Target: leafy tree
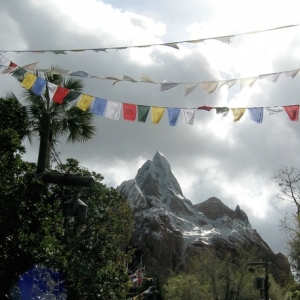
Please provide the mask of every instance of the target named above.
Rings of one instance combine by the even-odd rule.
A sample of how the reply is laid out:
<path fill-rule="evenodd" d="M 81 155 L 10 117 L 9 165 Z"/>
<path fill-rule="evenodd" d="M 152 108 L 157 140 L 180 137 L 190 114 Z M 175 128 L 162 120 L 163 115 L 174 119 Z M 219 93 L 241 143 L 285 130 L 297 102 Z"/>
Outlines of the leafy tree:
<path fill-rule="evenodd" d="M 254 255 L 250 252 L 245 251 L 241 249 L 236 253 L 229 253 L 224 257 L 220 257 L 214 250 L 208 249 L 203 249 L 189 260 L 187 269 L 179 275 L 169 278 L 164 288 L 166 299 L 180 299 L 180 297 L 176 298 L 176 293 L 184 295 L 182 299 L 188 299 L 187 294 L 191 299 L 226 300 L 249 299 L 255 299 L 259 297 L 259 292 L 254 289 L 253 282 L 254 276 L 248 270 L 248 263 L 254 260 Z M 272 299 L 283 299 L 283 290 L 272 280 L 270 295 L 272 294 Z M 254 277 L 259 277 L 259 272 Z M 262 273 L 260 277 L 265 277 Z"/>
<path fill-rule="evenodd" d="M 293 203 L 296 208 L 295 214 L 293 214 L 291 218 L 287 213 L 283 218 L 281 222 L 281 226 L 287 235 L 288 247 L 288 254 L 292 269 L 295 276 L 298 281 L 300 278 L 300 172 L 296 167 L 289 168 L 285 166 L 281 168 L 278 172 L 273 178 L 279 185 L 279 193 L 277 194 L 277 198 L 283 201 L 287 201 Z"/>
<path fill-rule="evenodd" d="M 27 120 L 26 114 L 22 114 L 22 107 L 15 102 L 0 99 L 0 106 L 4 114 L 13 107 L 18 114 L 20 110 L 22 118 L 16 118 L 15 122 L 11 122 L 14 116 L 13 110 L 10 117 L 1 119 L 0 136 L 0 173 L 1 177 L 0 186 L 0 224 L 1 228 L 0 241 L 0 299 L 7 299 L 21 291 L 16 288 L 12 292 L 12 286 L 18 286 L 18 282 L 21 275 L 30 273 L 33 267 L 34 273 L 47 275 L 48 285 L 53 285 L 48 279 L 53 272 L 58 272 L 63 275 L 69 299 L 124 299 L 127 291 L 128 281 L 125 265 L 130 259 L 131 252 L 125 251 L 131 234 L 132 224 L 131 210 L 115 189 L 109 188 L 102 184 L 103 177 L 99 174 L 89 172 L 87 169 L 80 167 L 78 161 L 69 158 L 66 164 L 57 166 L 56 171 L 68 173 L 95 177 L 96 181 L 94 186 L 86 188 L 73 187 L 69 189 L 63 186 L 55 185 L 45 185 L 40 179 L 35 176 L 36 164 L 22 161 L 22 156 L 25 152 L 25 148 L 20 144 L 23 134 L 21 130 L 25 127 Z M 75 197 L 79 194 L 88 205 L 88 219 L 64 218 L 63 213 L 63 203 Z"/>

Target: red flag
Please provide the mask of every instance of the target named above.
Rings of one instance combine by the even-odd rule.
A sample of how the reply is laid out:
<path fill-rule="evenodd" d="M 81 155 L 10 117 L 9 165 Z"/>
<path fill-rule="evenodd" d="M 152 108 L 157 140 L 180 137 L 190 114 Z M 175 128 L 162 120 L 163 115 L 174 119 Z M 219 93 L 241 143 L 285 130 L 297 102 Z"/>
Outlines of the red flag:
<path fill-rule="evenodd" d="M 123 115 L 125 120 L 135 121 L 136 117 L 136 105 L 133 104 L 123 103 Z"/>
<path fill-rule="evenodd" d="M 198 110 L 202 110 L 211 111 L 209 110 L 213 109 L 213 107 L 205 106 L 201 106 L 196 109 Z"/>
<path fill-rule="evenodd" d="M 290 119 L 290 120 L 294 121 L 298 121 L 299 109 L 299 105 L 294 105 L 290 106 L 283 106 L 283 107 L 288 115 Z"/>
<path fill-rule="evenodd" d="M 58 86 L 53 96 L 53 99 L 52 100 L 57 103 L 60 104 L 64 101 L 63 100 L 69 92 L 69 89 L 59 86 Z"/>

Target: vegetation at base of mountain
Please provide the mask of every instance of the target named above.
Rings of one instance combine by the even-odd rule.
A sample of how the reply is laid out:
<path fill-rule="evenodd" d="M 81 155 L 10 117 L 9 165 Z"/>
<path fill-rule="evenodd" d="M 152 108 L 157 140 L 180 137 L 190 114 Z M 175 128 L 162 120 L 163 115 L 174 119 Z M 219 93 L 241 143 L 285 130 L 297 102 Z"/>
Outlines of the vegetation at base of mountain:
<path fill-rule="evenodd" d="M 253 253 L 241 249 L 236 253 L 228 253 L 225 257 L 221 257 L 212 249 L 201 248 L 199 253 L 190 258 L 184 271 L 168 278 L 163 288 L 164 295 L 164 299 L 181 300 L 185 300 L 201 299 L 212 300 L 221 299 L 225 300 L 248 299 L 257 299 L 260 295 L 260 291 L 254 289 L 254 278 L 259 277 L 265 277 L 264 267 L 258 267 L 255 273 L 249 273 L 249 262 L 256 261 Z M 270 284 L 269 295 L 270 299 L 283 300 L 287 290 L 277 284 L 269 274 L 269 280 Z"/>

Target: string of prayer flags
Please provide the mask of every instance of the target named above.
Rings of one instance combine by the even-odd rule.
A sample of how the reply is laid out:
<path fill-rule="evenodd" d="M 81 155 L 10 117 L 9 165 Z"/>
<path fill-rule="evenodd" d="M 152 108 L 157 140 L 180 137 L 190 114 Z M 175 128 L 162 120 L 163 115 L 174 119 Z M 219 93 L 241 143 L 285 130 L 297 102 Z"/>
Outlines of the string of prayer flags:
<path fill-rule="evenodd" d="M 175 126 L 177 122 L 180 111 L 180 109 L 178 108 L 167 108 L 169 121 L 169 125 L 171 126 Z"/>
<path fill-rule="evenodd" d="M 69 89 L 68 89 L 64 87 L 59 86 L 57 87 L 52 99 L 55 103 L 62 104 L 65 97 L 69 92 Z"/>
<path fill-rule="evenodd" d="M 135 121 L 136 117 L 136 105 L 127 103 L 123 103 L 123 116 L 124 120 Z"/>
<path fill-rule="evenodd" d="M 60 104 L 67 102 L 77 100 L 76 106 L 83 111 L 90 109 L 91 113 L 111 119 L 118 120 L 121 114 L 123 108 L 123 120 L 146 122 L 150 110 L 151 108 L 151 118 L 153 124 L 158 124 L 164 115 L 165 110 L 167 109 L 168 115 L 169 125 L 174 126 L 177 124 L 180 112 L 182 111 L 184 122 L 191 125 L 193 124 L 196 110 L 203 110 L 209 112 L 215 108 L 217 114 L 227 115 L 230 109 L 233 112 L 234 122 L 239 121 L 248 109 L 250 119 L 259 124 L 263 122 L 263 110 L 266 109 L 270 115 L 285 111 L 291 121 L 298 121 L 299 117 L 299 105 L 293 105 L 269 107 L 259 107 L 237 108 L 202 106 L 195 108 L 164 107 L 140 105 L 136 104 L 115 102 L 74 91 L 47 81 L 29 72 L 25 72 L 21 85 L 31 91 L 36 95 L 41 96 L 43 95 L 46 87 L 48 87 L 49 98 L 54 102 Z M 22 69 L 18 68 L 12 72 L 13 77 L 15 73 L 23 74 L 23 72 L 17 73 Z M 274 73 L 273 80 L 278 75 Z"/>
<path fill-rule="evenodd" d="M 21 67 L 0 54 L 0 73 L 5 74 L 11 74 L 15 77 L 20 78 L 27 74 L 28 70 L 34 70 L 50 74 L 58 74 L 70 76 L 77 76 L 85 78 L 92 78 L 104 80 L 113 80 L 113 86 L 118 82 L 124 81 L 137 83 L 138 82 L 144 82 L 161 85 L 159 91 L 166 91 L 180 85 L 184 86 L 184 92 L 185 96 L 189 95 L 200 83 L 203 90 L 210 94 L 223 86 L 227 86 L 228 89 L 232 87 L 238 80 L 240 84 L 240 89 L 247 87 L 251 88 L 257 80 L 267 80 L 276 83 L 281 74 L 294 78 L 300 72 L 300 68 L 288 71 L 258 75 L 253 77 L 222 80 L 218 80 L 201 82 L 172 82 L 165 80 L 161 83 L 157 82 L 145 74 L 141 75 L 140 81 L 134 79 L 126 75 L 123 75 L 123 79 L 111 76 L 105 77 L 90 75 L 84 71 L 69 72 L 71 71 L 57 68 L 53 69 L 44 69 L 36 70 L 37 63 L 34 63 Z"/>
<path fill-rule="evenodd" d="M 91 108 L 91 112 L 95 114 L 100 116 L 104 116 L 107 104 L 107 100 L 105 99 L 95 97 L 93 104 Z"/>
<path fill-rule="evenodd" d="M 33 85 L 37 77 L 31 73 L 27 72 L 21 84 L 23 87 L 29 90 Z"/>
<path fill-rule="evenodd" d="M 89 95 L 83 94 L 82 96 L 77 103 L 76 106 L 80 109 L 84 111 L 86 111 L 89 107 L 94 98 L 94 97 Z"/>
<path fill-rule="evenodd" d="M 299 109 L 299 105 L 294 105 L 290 106 L 284 106 L 284 109 L 288 115 L 291 121 L 298 121 Z"/>
<path fill-rule="evenodd" d="M 231 109 L 234 116 L 234 122 L 235 122 L 239 121 L 244 114 L 246 110 L 246 108 L 233 108 Z"/>
<path fill-rule="evenodd" d="M 138 109 L 138 121 L 141 122 L 146 122 L 150 108 L 149 106 L 139 105 L 137 105 Z"/>
<path fill-rule="evenodd" d="M 115 120 L 118 120 L 120 116 L 121 107 L 121 103 L 116 102 L 112 101 L 108 101 L 107 104 L 105 113 L 105 117 Z"/>
<path fill-rule="evenodd" d="M 263 119 L 263 108 L 261 107 L 256 107 L 254 108 L 249 108 L 248 111 L 250 116 L 251 117 L 249 118 L 257 123 L 262 123 Z"/>
<path fill-rule="evenodd" d="M 300 24 L 292 24 L 294 25 L 289 25 L 272 28 L 258 31 L 254 31 L 232 35 L 203 38 L 191 40 L 187 40 L 174 42 L 163 43 L 157 44 L 135 45 L 131 46 L 111 47 L 92 48 L 74 49 L 66 49 L 58 50 L 59 49 L 44 50 L 0 50 L 0 52 L 27 53 L 44 53 L 48 52 L 56 54 L 67 54 L 67 52 L 79 52 L 90 51 L 101 52 L 99 51 L 105 52 L 108 50 L 122 50 L 132 48 L 143 48 L 155 46 L 165 46 L 173 48 L 178 50 L 179 48 L 178 44 L 185 43 L 198 43 L 203 42 L 209 40 L 216 40 L 227 44 L 231 43 L 232 39 L 237 36 L 245 35 L 254 34 L 282 29 L 286 29 L 292 27 L 299 26 Z"/>
<path fill-rule="evenodd" d="M 153 124 L 158 124 L 159 122 L 162 118 L 164 114 L 165 110 L 166 109 L 162 107 L 158 107 L 154 106 L 155 107 L 151 107 L 151 112 L 152 120 Z"/>

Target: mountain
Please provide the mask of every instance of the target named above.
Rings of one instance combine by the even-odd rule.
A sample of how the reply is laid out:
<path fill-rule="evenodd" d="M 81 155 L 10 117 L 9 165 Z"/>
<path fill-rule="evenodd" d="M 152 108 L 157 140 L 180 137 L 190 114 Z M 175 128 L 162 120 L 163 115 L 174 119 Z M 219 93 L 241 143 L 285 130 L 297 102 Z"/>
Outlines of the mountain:
<path fill-rule="evenodd" d="M 252 249 L 256 247 L 258 252 L 268 254 L 278 267 L 270 270 L 278 280 L 282 280 L 290 275 L 290 267 L 285 256 L 281 253 L 275 254 L 254 228 L 253 230 L 246 214 L 238 204 L 234 210 L 230 209 L 219 199 L 212 197 L 205 201 L 195 205 L 189 200 L 185 198 L 178 182 L 171 170 L 171 166 L 163 154 L 157 151 L 152 160 L 147 160 L 138 171 L 135 178 L 124 182 L 116 189 L 128 200 L 133 211 L 135 224 L 132 239 L 133 246 L 137 249 L 136 253 L 142 261 L 143 265 L 147 266 L 148 270 L 152 268 L 162 277 L 167 276 L 169 269 L 175 271 L 181 268 L 187 258 L 193 253 L 195 248 L 202 247 L 213 247 L 222 254 L 228 251 L 233 251 L 241 245 Z"/>

